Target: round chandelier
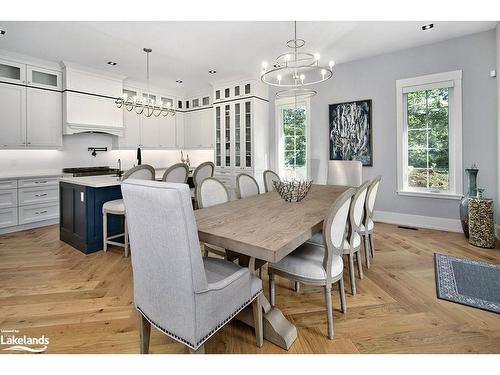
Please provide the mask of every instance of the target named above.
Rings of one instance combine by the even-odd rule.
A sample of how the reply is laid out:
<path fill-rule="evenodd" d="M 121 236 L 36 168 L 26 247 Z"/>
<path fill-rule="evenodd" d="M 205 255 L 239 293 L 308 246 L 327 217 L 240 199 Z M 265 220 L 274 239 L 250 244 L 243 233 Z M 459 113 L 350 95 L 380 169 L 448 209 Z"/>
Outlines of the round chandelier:
<path fill-rule="evenodd" d="M 305 46 L 305 40 L 297 38 L 297 30 L 296 21 L 294 21 L 294 38 L 286 42 L 287 47 L 291 49 L 289 52 L 279 55 L 271 66 L 266 62 L 262 63 L 261 81 L 271 86 L 287 88 L 285 90 L 279 91 L 276 95 L 277 98 L 291 97 L 310 97 L 315 95 L 316 91 L 305 87 L 323 82 L 331 78 L 333 74 L 334 61 L 330 61 L 328 65 L 320 65 L 320 53 L 310 53 L 298 50 Z"/>
<path fill-rule="evenodd" d="M 136 96 L 132 97 L 124 93 L 123 97 L 120 97 L 115 100 L 115 103 L 119 109 L 123 107 L 130 112 L 133 110 L 139 115 L 143 114 L 147 117 L 153 116 L 158 117 L 161 115 L 165 116 L 165 117 L 169 115 L 174 116 L 176 112 L 172 105 L 170 102 L 164 103 L 160 100 L 153 100 L 150 91 L 150 54 L 153 50 L 149 48 L 144 48 L 143 51 L 146 52 L 146 65 L 147 87 L 147 93 L 143 94 L 143 98 L 141 99 Z"/>

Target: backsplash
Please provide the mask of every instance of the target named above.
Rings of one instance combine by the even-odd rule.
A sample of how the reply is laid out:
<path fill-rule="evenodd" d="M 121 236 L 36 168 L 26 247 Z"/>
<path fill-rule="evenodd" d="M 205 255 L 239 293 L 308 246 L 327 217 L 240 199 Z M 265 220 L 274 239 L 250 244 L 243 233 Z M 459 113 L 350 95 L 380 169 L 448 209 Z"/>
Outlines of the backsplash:
<path fill-rule="evenodd" d="M 0 150 L 0 173 L 37 170 L 57 170 L 67 167 L 108 166 L 116 167 L 118 158 L 122 159 L 122 169 L 130 169 L 136 162 L 136 150 L 112 150 L 112 136 L 107 134 L 85 133 L 63 137 L 63 148 L 59 150 Z M 156 168 L 167 167 L 180 161 L 180 150 L 150 150 L 142 149 L 142 163 L 151 165 Z M 184 157 L 188 153 L 191 164 L 195 166 L 205 161 L 213 161 L 214 155 L 212 148 L 204 150 L 184 150 Z M 105 152 L 98 152 L 96 157 L 92 156 L 87 147 L 107 147 L 109 151 Z"/>

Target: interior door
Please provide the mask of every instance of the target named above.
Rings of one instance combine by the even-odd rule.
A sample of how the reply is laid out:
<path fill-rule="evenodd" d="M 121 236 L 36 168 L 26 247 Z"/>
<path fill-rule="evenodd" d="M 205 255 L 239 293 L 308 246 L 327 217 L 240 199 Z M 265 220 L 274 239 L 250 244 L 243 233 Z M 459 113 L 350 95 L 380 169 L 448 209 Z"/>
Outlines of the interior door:
<path fill-rule="evenodd" d="M 26 146 L 26 87 L 8 84 L 4 84 L 0 83 L 0 146 L 4 147 L 21 146 Z"/>
<path fill-rule="evenodd" d="M 62 93 L 58 92 L 38 89 L 27 87 L 27 142 L 28 146 L 50 147 L 62 147 Z"/>

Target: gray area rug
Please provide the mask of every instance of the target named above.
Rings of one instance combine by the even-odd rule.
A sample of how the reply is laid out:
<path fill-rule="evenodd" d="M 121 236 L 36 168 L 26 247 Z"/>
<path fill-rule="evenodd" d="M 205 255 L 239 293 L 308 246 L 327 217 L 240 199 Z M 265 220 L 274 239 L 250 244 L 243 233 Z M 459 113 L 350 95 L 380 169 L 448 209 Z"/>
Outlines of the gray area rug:
<path fill-rule="evenodd" d="M 500 265 L 482 262 L 435 253 L 435 266 L 437 294 L 438 298 L 470 306 L 500 314 Z"/>

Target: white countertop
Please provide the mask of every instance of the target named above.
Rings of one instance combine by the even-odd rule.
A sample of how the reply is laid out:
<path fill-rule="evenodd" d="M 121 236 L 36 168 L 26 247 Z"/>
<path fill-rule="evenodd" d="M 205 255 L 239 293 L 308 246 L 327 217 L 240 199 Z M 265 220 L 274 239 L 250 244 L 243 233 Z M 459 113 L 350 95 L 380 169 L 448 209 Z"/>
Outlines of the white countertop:
<path fill-rule="evenodd" d="M 24 171 L 20 171 L 4 172 L 0 173 L 0 180 L 13 179 L 27 178 L 48 177 L 55 177 L 64 175 L 61 170 L 26 170 Z"/>
<path fill-rule="evenodd" d="M 121 185 L 121 179 L 116 176 L 108 175 L 100 176 L 96 176 L 74 177 L 63 177 L 58 181 L 74 184 L 92 187 L 95 188 L 114 186 Z"/>

